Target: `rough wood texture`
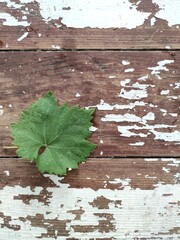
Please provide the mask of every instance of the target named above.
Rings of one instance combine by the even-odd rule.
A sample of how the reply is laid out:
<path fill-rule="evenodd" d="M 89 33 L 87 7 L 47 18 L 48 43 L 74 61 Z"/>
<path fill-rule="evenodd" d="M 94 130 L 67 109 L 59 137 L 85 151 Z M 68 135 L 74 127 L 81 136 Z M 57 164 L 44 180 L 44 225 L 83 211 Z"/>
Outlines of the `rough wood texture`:
<path fill-rule="evenodd" d="M 1 1 L 0 6 L 1 11 L 0 16 L 1 25 L 0 26 L 0 47 L 3 49 L 90 49 L 157 49 L 169 47 L 179 49 L 180 35 L 180 31 L 179 26 L 180 22 L 178 9 L 180 9 L 180 5 L 179 0 L 174 0 L 173 3 L 167 1 L 165 2 L 157 0 L 147 0 L 139 1 L 135 0 L 127 1 L 122 1 L 114 0 L 110 2 L 102 0 L 98 1 L 78 0 L 75 6 L 72 1 L 34 1 L 9 1 Z"/>
<path fill-rule="evenodd" d="M 27 0 L 1 0 L 0 5 L 0 167 L 0 240 L 38 240 L 66 240 L 144 240 L 148 239 L 163 240 L 180 240 L 179 200 L 180 184 L 180 155 L 179 151 L 180 141 L 180 76 L 179 72 L 180 58 L 180 20 L 179 15 L 180 1 L 154 0 L 65 0 L 43 0 L 39 1 Z M 53 90 L 60 104 L 66 102 L 70 105 L 79 104 L 83 107 L 96 107 L 96 112 L 93 120 L 94 130 L 90 140 L 97 143 L 97 147 L 85 164 L 80 164 L 77 170 L 70 171 L 63 177 L 39 173 L 33 163 L 16 157 L 9 130 L 10 124 L 17 121 L 22 110 L 49 90 Z"/>
<path fill-rule="evenodd" d="M 2 165 L 0 172 L 0 193 L 1 209 L 0 214 L 1 230 L 0 235 L 1 239 L 6 239 L 7 234 L 15 239 L 31 238 L 36 239 L 120 239 L 132 239 L 141 237 L 143 239 L 178 239 L 179 233 L 178 215 L 179 187 L 177 184 L 178 179 L 179 163 L 179 159 L 117 159 L 98 158 L 89 160 L 86 164 L 81 164 L 79 169 L 71 172 L 63 179 L 52 175 L 43 175 L 38 173 L 33 164 L 27 162 L 19 159 L 1 159 Z"/>
<path fill-rule="evenodd" d="M 98 148 L 94 152 L 92 156 L 178 156 L 180 140 L 179 101 L 180 97 L 179 74 L 178 69 L 180 62 L 179 54 L 172 56 L 166 52 L 67 52 L 58 53 L 30 52 L 1 53 L 0 54 L 1 75 L 0 98 L 1 109 L 0 126 L 1 131 L 0 142 L 1 146 L 0 151 L 1 155 L 6 156 L 12 156 L 15 154 L 12 148 L 12 139 L 10 138 L 9 125 L 13 122 L 17 121 L 21 110 L 29 106 L 31 102 L 37 99 L 49 90 L 53 90 L 60 104 L 67 101 L 70 105 L 75 104 L 79 104 L 83 107 L 93 106 L 97 108 L 94 119 L 94 126 L 98 128 L 92 136 L 91 140 L 98 144 Z"/>

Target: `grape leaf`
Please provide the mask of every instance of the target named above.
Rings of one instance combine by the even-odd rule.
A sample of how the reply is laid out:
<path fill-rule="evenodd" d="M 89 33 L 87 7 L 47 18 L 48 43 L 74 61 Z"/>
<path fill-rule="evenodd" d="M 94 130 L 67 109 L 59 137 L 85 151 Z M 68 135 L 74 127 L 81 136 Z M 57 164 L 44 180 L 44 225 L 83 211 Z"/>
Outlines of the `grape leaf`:
<path fill-rule="evenodd" d="M 19 148 L 15 151 L 21 157 L 30 160 L 34 160 L 39 171 L 43 173 L 45 172 L 63 175 L 65 174 L 68 168 L 74 169 L 78 168 L 78 163 L 84 162 L 89 155 L 94 149 L 97 146 L 88 141 L 87 138 L 91 133 L 89 129 L 92 124 L 91 122 L 94 109 L 83 109 L 76 106 L 70 107 L 66 104 L 59 106 L 52 92 L 49 92 L 37 101 L 31 104 L 29 108 L 23 111 L 22 111 L 19 122 L 11 124 L 11 134 L 14 139 L 13 143 Z"/>

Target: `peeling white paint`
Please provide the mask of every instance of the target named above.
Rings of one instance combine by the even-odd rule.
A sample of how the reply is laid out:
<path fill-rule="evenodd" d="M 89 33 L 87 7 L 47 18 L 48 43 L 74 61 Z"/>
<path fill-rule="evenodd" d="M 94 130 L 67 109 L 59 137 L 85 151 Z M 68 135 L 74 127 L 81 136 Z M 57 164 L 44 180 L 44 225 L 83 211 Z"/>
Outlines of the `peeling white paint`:
<path fill-rule="evenodd" d="M 75 97 L 76 95 L 76 99 L 77 98 L 82 96 L 78 93 L 76 93 Z"/>
<path fill-rule="evenodd" d="M 165 46 L 165 49 L 171 49 L 171 46 Z"/>
<path fill-rule="evenodd" d="M 105 115 L 105 117 L 100 119 L 102 120 L 100 121 L 107 122 L 137 122 L 145 124 L 148 120 L 155 120 L 155 114 L 151 112 L 148 113 L 148 114 L 142 117 L 136 116 L 137 115 L 127 113 L 123 115 L 119 114 L 109 114 Z"/>
<path fill-rule="evenodd" d="M 89 129 L 89 131 L 94 132 L 96 132 L 98 128 L 97 128 L 93 126 L 92 125 Z"/>
<path fill-rule="evenodd" d="M 117 77 L 115 75 L 111 75 L 110 74 L 109 79 L 113 79 Z"/>
<path fill-rule="evenodd" d="M 53 20 L 59 20 L 68 27 L 77 28 L 83 28 L 87 27 L 96 28 L 122 28 L 133 29 L 144 24 L 145 20 L 150 17 L 150 25 L 155 26 L 156 18 L 166 20 L 170 27 L 174 25 L 180 24 L 180 21 L 178 15 L 179 4 L 179 0 L 173 0 L 173 4 L 168 0 L 151 0 L 161 9 L 156 12 L 155 16 L 149 17 L 152 13 L 150 12 L 140 11 L 137 9 L 140 1 L 136 3 L 132 3 L 128 0 L 121 1 L 117 0 L 106 1 L 102 0 L 97 1 L 95 0 L 87 1 L 89 0 L 78 0 L 75 2 L 71 0 L 62 1 L 52 0 L 51 1 L 45 0 L 36 1 L 39 6 L 40 13 L 42 17 L 45 22 L 49 22 Z M 0 19 L 2 19 L 4 25 L 13 26 L 29 26 L 30 24 L 27 20 L 27 16 L 31 13 L 33 9 L 29 9 L 28 3 L 36 4 L 34 0 L 21 0 L 17 3 L 11 0 L 5 0 L 7 7 L 11 9 L 17 9 L 21 15 L 24 14 L 22 17 L 22 21 L 19 21 L 19 16 L 16 17 L 12 16 L 8 13 L 0 13 Z M 62 24 L 55 23 L 55 26 L 58 28 L 62 26 Z M 130 18 L 126 16 L 132 16 Z M 176 26 L 177 28 L 180 26 Z"/>
<path fill-rule="evenodd" d="M 170 91 L 171 90 L 163 90 L 159 93 L 162 95 L 168 95 Z"/>
<path fill-rule="evenodd" d="M 151 74 L 156 76 L 160 81 L 161 77 L 160 75 L 161 71 L 169 71 L 169 70 L 165 65 L 174 63 L 174 60 L 164 60 L 160 61 L 157 63 L 158 65 L 154 67 L 150 67 L 147 69 L 152 70 L 151 73 Z"/>
<path fill-rule="evenodd" d="M 160 159 L 156 158 L 144 158 L 144 161 L 149 161 L 147 162 L 151 161 L 149 162 L 154 161 L 158 161 Z"/>
<path fill-rule="evenodd" d="M 17 39 L 17 41 L 21 41 L 28 36 L 29 32 L 25 32 L 21 37 Z"/>
<path fill-rule="evenodd" d="M 155 136 L 156 137 L 153 139 L 157 140 L 162 140 L 168 142 L 180 142 L 180 131 L 177 130 L 172 132 L 161 132 L 154 130 L 156 129 L 152 129 L 150 130 Z"/>
<path fill-rule="evenodd" d="M 53 20 L 62 18 L 62 23 L 68 27 L 77 28 L 83 28 L 87 27 L 96 28 L 110 28 L 114 27 L 132 29 L 138 27 L 136 26 L 141 26 L 151 13 L 138 11 L 136 5 L 131 3 L 127 0 L 122 1 L 116 0 L 107 1 L 101 0 L 98 1 L 94 0 L 89 1 L 87 0 L 78 0 L 75 2 L 71 0 L 62 1 L 52 0 L 51 1 L 39 0 L 38 2 L 40 6 L 40 12 L 42 16 L 46 22 Z M 132 18 L 127 18 L 128 14 Z M 70 10 L 65 10 L 68 8 Z"/>
<path fill-rule="evenodd" d="M 62 48 L 58 45 L 52 45 L 52 48 L 55 49 L 60 49 Z"/>
<path fill-rule="evenodd" d="M 156 18 L 154 17 L 153 16 L 150 20 L 151 27 L 152 25 L 153 27 L 156 21 Z"/>
<path fill-rule="evenodd" d="M 123 66 L 124 64 L 125 66 L 130 64 L 130 62 L 126 60 L 123 60 L 122 62 Z"/>
<path fill-rule="evenodd" d="M 18 19 L 17 19 L 13 16 L 12 16 L 8 13 L 6 13 L 0 12 L 0 19 L 2 19 L 2 24 L 6 26 L 22 26 L 26 27 L 30 25 L 32 23 L 30 23 L 26 21 L 18 21 Z"/>
<path fill-rule="evenodd" d="M 103 100 L 103 103 L 101 99 L 100 104 L 94 105 L 95 106 L 90 106 L 86 107 L 86 109 L 93 108 L 97 108 L 99 110 L 105 111 L 116 110 L 131 109 L 135 108 L 137 106 L 145 106 L 146 104 L 145 102 L 141 101 L 136 101 L 126 105 L 122 105 L 118 104 L 111 105 L 107 103 L 106 104 Z"/>
<path fill-rule="evenodd" d="M 179 0 L 152 0 L 153 3 L 158 5 L 160 9 L 154 16 L 160 19 L 166 20 L 170 28 L 171 27 L 174 25 L 180 24 L 180 20 L 179 15 L 180 4 Z"/>
<path fill-rule="evenodd" d="M 179 89 L 180 87 L 180 83 L 175 83 L 175 89 Z"/>
<path fill-rule="evenodd" d="M 143 76 L 139 78 L 138 79 L 138 80 L 143 81 L 147 80 L 149 77 L 148 73 L 147 75 Z"/>
<path fill-rule="evenodd" d="M 168 96 L 168 99 L 171 100 L 171 99 L 178 100 L 176 99 L 180 98 L 180 95 L 176 95 L 178 96 Z"/>
<path fill-rule="evenodd" d="M 179 115 L 176 113 L 169 113 L 169 115 L 171 115 L 173 117 L 177 117 Z"/>
<path fill-rule="evenodd" d="M 154 176 L 145 175 L 145 178 L 152 179 L 156 179 L 158 177 Z"/>
<path fill-rule="evenodd" d="M 163 167 L 162 170 L 163 172 L 168 173 L 170 172 L 170 169 L 165 167 Z"/>
<path fill-rule="evenodd" d="M 3 172 L 7 175 L 5 176 L 10 176 L 10 172 L 7 170 L 6 170 Z"/>
<path fill-rule="evenodd" d="M 154 135 L 155 140 L 161 140 L 169 142 L 173 142 L 180 141 L 180 132 L 178 131 L 173 131 L 169 133 L 170 132 L 159 132 L 155 130 L 158 129 L 164 129 L 164 131 L 167 131 L 167 128 L 173 128 L 177 127 L 173 125 L 157 124 L 153 125 L 149 125 L 145 123 L 141 126 L 136 125 L 118 126 L 117 125 L 118 131 L 119 131 L 121 136 L 127 137 L 138 136 L 144 138 L 148 137 L 150 134 L 154 134 L 155 136 Z M 137 130 L 139 131 L 137 134 Z"/>
<path fill-rule="evenodd" d="M 132 189 L 129 185 L 131 179 L 126 179 L 122 180 L 118 178 L 108 182 L 112 184 L 119 184 L 123 187 L 118 190 L 100 189 L 96 191 L 89 188 L 78 189 L 70 188 L 65 184 L 59 183 L 57 187 L 50 187 L 46 189 L 49 194 L 48 199 L 48 206 L 36 199 L 30 199 L 28 205 L 21 200 L 15 198 L 21 195 L 40 196 L 40 192 L 44 189 L 40 187 L 36 187 L 32 190 L 28 187 L 22 187 L 17 185 L 14 187 L 4 187 L 0 192 L 1 210 L 4 215 L 11 218 L 9 224 L 16 225 L 21 228 L 15 231 L 11 228 L 1 228 L 0 234 L 2 239 L 16 239 L 20 240 L 41 238 L 42 234 L 47 234 L 48 225 L 51 226 L 53 225 L 47 221 L 60 220 L 66 220 L 65 227 L 68 232 L 68 238 L 74 237 L 84 239 L 95 238 L 104 239 L 104 236 L 98 227 L 99 221 L 104 220 L 106 214 L 112 214 L 112 221 L 110 220 L 113 228 L 106 232 L 106 238 L 124 239 L 142 238 L 154 238 L 152 237 L 167 238 L 172 237 L 170 230 L 180 225 L 178 206 L 180 186 L 168 184 L 169 185 L 158 184 L 154 190 L 148 190 Z M 101 196 L 105 198 L 109 201 L 108 208 L 99 209 L 98 206 L 94 206 L 92 203 Z M 44 219 L 40 227 L 35 227 L 27 217 L 34 218 L 38 215 L 42 215 Z M 75 231 L 73 226 L 87 226 L 94 226 L 90 232 L 85 230 L 81 232 Z M 71 210 L 77 210 L 81 208 L 84 212 L 81 214 L 80 219 L 76 219 Z M 64 240 L 64 236 L 57 236 L 57 240 Z M 53 240 L 54 236 L 48 236 L 48 240 Z M 0 216 L 0 223 L 3 224 L 3 218 Z M 174 239 L 178 238 L 178 234 L 174 234 Z M 120 202 L 120 206 L 116 204 L 116 201 Z M 58 229 L 54 228 L 57 234 Z"/>
<path fill-rule="evenodd" d="M 4 110 L 0 108 L 0 115 L 1 117 L 4 113 Z"/>
<path fill-rule="evenodd" d="M 120 93 L 119 96 L 120 97 L 127 99 L 134 100 L 132 99 L 137 100 L 142 99 L 147 97 L 148 96 L 147 89 L 140 90 L 136 90 L 132 89 L 133 90 L 128 91 L 123 88 Z"/>
<path fill-rule="evenodd" d="M 116 178 L 113 180 L 107 181 L 111 184 L 119 184 L 123 186 L 121 187 L 129 186 L 131 181 L 132 180 L 128 178 L 121 180 L 123 179 L 117 178 Z"/>
<path fill-rule="evenodd" d="M 102 144 L 105 142 L 101 139 L 100 142 Z"/>
<path fill-rule="evenodd" d="M 131 146 L 144 146 L 145 142 L 137 142 L 133 143 L 128 144 Z"/>
<path fill-rule="evenodd" d="M 129 69 L 125 69 L 124 73 L 125 71 L 125 73 L 134 72 L 135 69 L 133 68 L 127 68 Z"/>
<path fill-rule="evenodd" d="M 124 87 L 129 83 L 130 83 L 131 79 L 124 79 L 126 80 L 121 80 L 120 83 L 120 85 Z"/>

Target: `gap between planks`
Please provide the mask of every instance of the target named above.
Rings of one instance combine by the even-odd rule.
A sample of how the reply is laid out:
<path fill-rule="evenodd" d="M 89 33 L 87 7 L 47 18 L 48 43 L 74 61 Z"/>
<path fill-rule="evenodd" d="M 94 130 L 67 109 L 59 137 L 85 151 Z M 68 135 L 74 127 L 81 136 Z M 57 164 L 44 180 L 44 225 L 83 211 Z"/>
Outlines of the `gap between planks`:
<path fill-rule="evenodd" d="M 149 49 L 145 48 L 146 49 L 141 48 L 137 49 L 128 49 L 130 48 L 124 49 L 120 49 L 122 48 L 116 49 L 107 48 L 105 49 L 92 49 L 85 48 L 87 49 L 81 48 L 77 48 L 79 49 L 73 48 L 67 48 L 56 49 L 46 48 L 38 49 L 40 48 L 28 49 L 15 49 L 11 48 L 13 49 L 0 49 L 0 52 L 35 52 L 50 52 L 48 51 L 55 52 L 94 52 L 92 51 L 103 52 L 109 51 L 118 52 L 159 52 L 157 51 L 166 52 L 170 52 L 174 51 L 179 52 L 180 50 L 180 48 L 172 48 L 168 49 L 160 48 L 153 48 Z"/>

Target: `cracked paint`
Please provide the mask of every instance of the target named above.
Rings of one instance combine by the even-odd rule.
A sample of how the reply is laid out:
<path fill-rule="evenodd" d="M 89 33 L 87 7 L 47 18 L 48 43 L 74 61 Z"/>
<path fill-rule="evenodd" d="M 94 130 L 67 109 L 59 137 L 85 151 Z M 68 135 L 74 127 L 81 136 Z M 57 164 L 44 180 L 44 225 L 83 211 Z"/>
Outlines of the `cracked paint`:
<path fill-rule="evenodd" d="M 55 187 L 49 187 L 45 190 L 49 193 L 48 200 L 48 205 L 31 197 L 40 194 L 42 187 L 35 187 L 33 190 L 28 187 L 22 187 L 17 185 L 13 187 L 7 186 L 0 190 L 1 211 L 4 215 L 0 215 L 0 225 L 4 224 L 5 218 L 9 218 L 9 227 L 5 227 L 1 228 L 0 235 L 1 239 L 7 239 L 7 236 L 12 239 L 24 240 L 26 238 L 37 239 L 42 238 L 42 236 L 46 237 L 51 227 L 56 230 L 56 236 L 59 240 L 63 239 L 62 230 L 67 237 L 79 237 L 83 239 L 97 238 L 104 239 L 101 233 L 106 232 L 106 237 L 118 239 L 127 237 L 134 238 L 139 236 L 151 238 L 156 236 L 161 237 L 171 237 L 170 230 L 179 226 L 178 205 L 179 195 L 179 186 L 170 184 L 164 185 L 158 184 L 154 190 L 148 190 L 132 189 L 130 186 L 130 179 L 126 179 L 122 181 L 119 179 L 114 179 L 111 184 L 123 184 L 124 188 L 123 190 L 100 189 L 96 191 L 89 188 L 77 189 L 73 188 L 69 188 L 68 184 L 61 184 L 62 178 L 55 176 L 45 175 L 50 178 L 58 185 Z M 27 204 L 17 197 L 22 194 L 26 196 L 31 196 Z M 61 234 L 56 227 L 59 223 L 62 228 Z M 52 232 L 47 239 L 54 239 Z M 103 222 L 107 224 L 104 231 L 102 227 Z M 35 219 L 39 219 L 39 224 L 34 224 Z M 174 202 L 173 208 L 170 204 Z M 132 216 L 129 218 L 126 216 Z"/>
<path fill-rule="evenodd" d="M 36 4 L 38 4 L 41 17 L 45 22 L 49 22 L 53 20 L 57 20 L 61 19 L 61 23 L 68 27 L 77 28 L 83 28 L 87 27 L 94 28 L 120 28 L 133 29 L 144 24 L 145 20 L 150 19 L 150 25 L 154 26 L 157 18 L 167 21 L 168 26 L 172 27 L 174 25 L 180 24 L 180 21 L 178 15 L 179 4 L 179 0 L 174 0 L 173 4 L 168 0 L 152 0 L 153 5 L 158 5 L 159 9 L 154 15 L 150 12 L 143 11 L 139 11 L 138 7 L 141 1 L 136 3 L 132 3 L 128 0 L 121 1 L 117 0 L 106 1 L 102 0 L 97 1 L 95 0 L 87 1 L 89 0 L 77 0 L 76 3 L 72 0 L 60 1 L 54 0 L 50 1 L 44 0 L 39 0 Z M 29 26 L 31 22 L 28 22 L 27 17 L 30 13 L 31 10 L 28 5 L 29 3 L 35 4 L 34 1 L 32 0 L 21 0 L 17 3 L 11 0 L 5 0 L 0 2 L 5 3 L 7 7 L 11 9 L 15 9 L 19 10 L 20 14 L 23 14 L 22 21 L 19 21 L 18 17 L 13 16 L 8 13 L 0 13 L 0 17 L 3 21 L 3 25 L 12 26 Z M 61 27 L 61 24 L 54 24 L 57 28 Z M 129 14 L 132 18 L 126 18 Z"/>

